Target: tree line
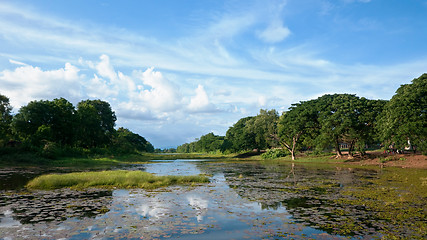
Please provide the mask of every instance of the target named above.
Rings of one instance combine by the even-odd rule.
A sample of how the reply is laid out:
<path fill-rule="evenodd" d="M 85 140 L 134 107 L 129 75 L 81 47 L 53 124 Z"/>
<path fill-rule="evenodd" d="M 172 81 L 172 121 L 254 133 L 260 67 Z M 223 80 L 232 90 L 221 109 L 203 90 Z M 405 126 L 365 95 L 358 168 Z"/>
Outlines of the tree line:
<path fill-rule="evenodd" d="M 276 148 L 283 148 L 294 159 L 298 151 L 305 150 L 311 150 L 315 152 L 320 152 L 326 149 L 334 149 L 338 157 L 342 157 L 341 147 L 345 145 L 350 156 L 357 152 L 364 156 L 367 146 L 382 146 L 394 150 L 399 149 L 416 150 L 427 152 L 427 74 L 423 74 L 418 78 L 413 79 L 410 84 L 401 85 L 397 90 L 395 95 L 389 100 L 371 100 L 351 94 L 327 94 L 313 100 L 296 102 L 286 111 L 279 115 L 276 110 L 261 110 L 257 116 L 242 118 L 229 128 L 225 136 L 217 136 L 212 133 L 202 136 L 194 142 L 184 144 L 177 147 L 177 152 L 238 152 L 256 149 L 260 150 Z"/>
<path fill-rule="evenodd" d="M 0 94 L 0 147 L 5 148 L 19 145 L 24 149 L 37 152 L 47 157 L 54 157 L 65 150 L 69 152 L 77 152 L 100 151 L 108 149 L 108 151 L 116 153 L 129 153 L 137 151 L 150 152 L 154 152 L 154 147 L 145 138 L 122 127 L 115 129 L 116 116 L 109 103 L 101 100 L 84 100 L 79 102 L 76 107 L 66 99 L 62 98 L 55 99 L 51 101 L 47 100 L 31 101 L 27 105 L 20 108 L 17 114 L 12 115 L 12 109 L 8 97 Z"/>

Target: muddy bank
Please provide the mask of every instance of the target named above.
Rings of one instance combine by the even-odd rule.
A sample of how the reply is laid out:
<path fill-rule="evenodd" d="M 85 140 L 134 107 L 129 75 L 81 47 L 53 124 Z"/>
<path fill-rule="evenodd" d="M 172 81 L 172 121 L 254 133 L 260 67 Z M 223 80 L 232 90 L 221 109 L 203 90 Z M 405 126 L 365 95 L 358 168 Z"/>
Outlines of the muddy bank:
<path fill-rule="evenodd" d="M 389 154 L 378 152 L 370 152 L 367 156 L 361 157 L 359 156 L 347 158 L 344 162 L 345 163 L 353 164 L 363 166 L 369 166 L 390 167 L 410 168 L 423 169 L 427 169 L 427 155 L 409 153 L 405 154 Z"/>

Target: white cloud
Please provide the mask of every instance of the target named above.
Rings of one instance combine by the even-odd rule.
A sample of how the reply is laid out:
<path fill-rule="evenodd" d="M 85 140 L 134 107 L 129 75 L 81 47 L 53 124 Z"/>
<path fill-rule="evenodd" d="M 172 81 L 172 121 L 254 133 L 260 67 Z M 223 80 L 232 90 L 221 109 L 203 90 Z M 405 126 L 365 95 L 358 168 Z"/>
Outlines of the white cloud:
<path fill-rule="evenodd" d="M 258 34 L 258 37 L 262 40 L 268 43 L 275 43 L 280 42 L 287 38 L 291 33 L 291 31 L 280 22 L 275 22 L 271 24 L 266 28 L 266 29 Z"/>
<path fill-rule="evenodd" d="M 195 90 L 196 94 L 195 96 L 191 98 L 188 108 L 191 112 L 203 112 L 216 111 L 216 110 L 215 106 L 211 103 L 210 104 L 209 98 L 207 94 L 202 85 L 198 85 L 197 89 Z"/>
<path fill-rule="evenodd" d="M 90 98 L 94 98 L 107 99 L 118 95 L 118 92 L 114 85 L 112 85 L 108 84 L 106 80 L 100 78 L 95 74 L 93 75 L 95 76 L 86 83 L 84 88 L 86 93 Z"/>
<path fill-rule="evenodd" d="M 143 72 L 137 70 L 134 74 L 142 81 L 143 85 L 138 85 L 141 89 L 138 94 L 138 98 L 144 102 L 156 111 L 161 111 L 165 112 L 178 110 L 182 105 L 182 97 L 179 91 L 179 87 L 174 84 L 168 80 L 159 72 L 154 70 L 154 68 L 152 67 Z"/>
<path fill-rule="evenodd" d="M 267 100 L 265 96 L 259 96 L 258 99 L 258 106 L 262 108 L 263 107 L 265 107 L 267 103 Z"/>
<path fill-rule="evenodd" d="M 0 84 L 2 87 L 1 92 L 10 98 L 13 107 L 18 108 L 23 105 L 26 105 L 29 101 L 43 99 L 50 99 L 64 97 L 75 99 L 81 97 L 80 88 L 81 77 L 79 74 L 79 69 L 67 62 L 64 67 L 56 70 L 49 70 L 45 71 L 38 67 L 28 66 L 19 67 L 14 70 L 3 70 L 0 74 Z"/>
<path fill-rule="evenodd" d="M 10 59 L 9 58 L 9 62 L 12 64 L 20 65 L 25 66 L 27 66 L 27 64 L 22 62 L 17 61 Z"/>
<path fill-rule="evenodd" d="M 106 55 L 104 54 L 100 56 L 100 60 L 102 60 L 96 65 L 96 69 L 98 72 L 102 77 L 106 77 L 110 79 L 110 81 L 115 82 L 117 79 L 117 75 L 113 67 L 110 62 L 110 58 Z"/>

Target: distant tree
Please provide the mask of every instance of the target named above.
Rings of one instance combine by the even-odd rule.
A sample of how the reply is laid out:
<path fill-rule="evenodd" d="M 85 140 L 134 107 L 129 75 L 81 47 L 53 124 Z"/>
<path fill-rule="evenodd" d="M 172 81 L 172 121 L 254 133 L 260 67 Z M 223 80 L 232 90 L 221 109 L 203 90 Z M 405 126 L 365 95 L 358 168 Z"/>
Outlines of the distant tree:
<path fill-rule="evenodd" d="M 276 110 L 272 109 L 273 110 L 267 110 L 261 109 L 258 115 L 248 120 L 246 123 L 244 131 L 248 133 L 254 137 L 254 148 L 258 149 L 258 151 L 264 149 L 275 147 L 278 145 L 276 140 L 273 136 L 277 135 L 277 123 L 279 119 L 279 116 Z"/>
<path fill-rule="evenodd" d="M 132 152 L 136 151 L 147 152 L 154 152 L 154 148 L 150 142 L 149 142 L 143 137 L 135 133 L 134 133 L 127 129 L 122 127 L 118 129 L 117 130 L 113 139 L 113 147 L 123 152 Z"/>
<path fill-rule="evenodd" d="M 116 119 L 116 115 L 112 110 L 109 103 L 104 101 L 98 100 L 86 100 L 78 103 L 77 107 L 78 127 L 78 141 L 81 146 L 86 147 L 99 147 L 106 146 L 111 143 L 112 137 L 115 131 L 114 128 Z"/>
<path fill-rule="evenodd" d="M 389 102 L 385 105 L 384 110 L 379 120 L 378 129 L 379 130 L 381 139 L 388 144 L 395 144 L 395 146 L 399 148 L 415 146 L 420 150 L 427 151 L 427 74 L 423 74 L 418 78 L 413 79 L 411 83 L 402 85 L 397 89 L 396 93 Z"/>
<path fill-rule="evenodd" d="M 185 143 L 177 147 L 177 152 L 180 153 L 190 153 L 190 143 Z"/>
<path fill-rule="evenodd" d="M 207 153 L 210 152 L 221 151 L 224 141 L 224 136 L 219 136 L 212 133 L 207 133 L 209 134 L 204 135 L 199 138 L 196 138 L 195 142 L 187 143 L 183 144 L 177 147 L 176 151 L 182 153 L 203 152 Z"/>
<path fill-rule="evenodd" d="M 208 133 L 208 134 L 201 136 L 199 142 L 198 140 L 201 150 L 201 152 L 211 152 L 218 151 L 220 150 L 224 140 L 224 138 L 223 136 L 219 136 L 212 133 Z"/>
<path fill-rule="evenodd" d="M 6 142 L 10 140 L 11 134 L 11 129 L 10 125 L 12 121 L 12 116 L 11 114 L 12 108 L 9 101 L 9 98 L 5 96 L 0 94 L 0 146 L 4 145 Z"/>

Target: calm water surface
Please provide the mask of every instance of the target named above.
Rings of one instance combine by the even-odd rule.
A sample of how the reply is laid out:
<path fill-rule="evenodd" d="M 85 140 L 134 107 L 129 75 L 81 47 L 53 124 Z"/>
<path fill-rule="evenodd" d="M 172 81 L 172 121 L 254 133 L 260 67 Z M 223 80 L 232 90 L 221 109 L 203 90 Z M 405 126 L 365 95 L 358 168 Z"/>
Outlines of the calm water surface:
<path fill-rule="evenodd" d="M 0 199 L 0 238 L 7 239 L 170 239 L 347 239 L 368 239 L 382 236 L 380 229 L 385 223 L 379 222 L 375 219 L 369 220 L 366 211 L 360 211 L 337 204 L 341 191 L 347 187 L 360 187 L 369 184 L 369 179 L 376 179 L 382 174 L 380 170 L 359 169 L 324 166 L 314 166 L 287 164 L 265 164 L 257 162 L 223 162 L 196 160 L 175 160 L 171 161 L 152 161 L 146 164 L 132 165 L 132 169 L 145 171 L 160 175 L 180 175 L 209 174 L 211 183 L 194 186 L 174 186 L 153 191 L 119 189 L 111 191 L 93 189 L 83 192 L 67 190 L 26 192 L 21 189 L 2 188 Z M 352 219 L 361 223 L 362 228 L 348 232 L 337 230 L 337 222 L 349 221 L 336 213 L 340 211 L 354 212 Z M 17 178 L 17 173 L 13 171 L 0 176 L 3 186 Z M 21 188 L 22 183 L 14 188 Z M 28 179 L 27 173 L 22 177 Z M 13 174 L 13 178 L 6 177 Z"/>

